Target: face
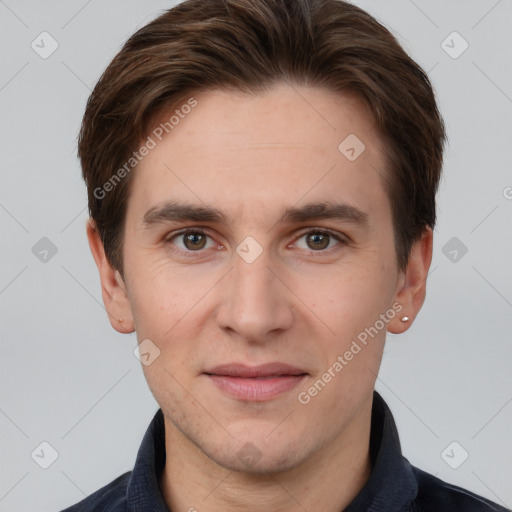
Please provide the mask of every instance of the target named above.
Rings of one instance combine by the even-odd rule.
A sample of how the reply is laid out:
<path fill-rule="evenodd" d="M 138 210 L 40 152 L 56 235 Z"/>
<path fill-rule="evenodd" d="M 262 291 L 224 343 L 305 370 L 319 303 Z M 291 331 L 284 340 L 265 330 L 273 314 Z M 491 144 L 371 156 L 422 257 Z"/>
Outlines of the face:
<path fill-rule="evenodd" d="M 220 90 L 194 94 L 197 106 L 155 146 L 134 171 L 124 234 L 124 304 L 115 306 L 134 327 L 148 354 L 144 370 L 148 384 L 166 419 L 166 429 L 183 438 L 192 448 L 225 468 L 266 473 L 293 468 L 348 440 L 369 407 L 387 330 L 411 310 L 400 313 L 405 276 L 397 270 L 390 202 L 384 188 L 385 154 L 372 119 L 359 100 L 320 89 L 279 85 L 269 92 L 249 96 Z"/>

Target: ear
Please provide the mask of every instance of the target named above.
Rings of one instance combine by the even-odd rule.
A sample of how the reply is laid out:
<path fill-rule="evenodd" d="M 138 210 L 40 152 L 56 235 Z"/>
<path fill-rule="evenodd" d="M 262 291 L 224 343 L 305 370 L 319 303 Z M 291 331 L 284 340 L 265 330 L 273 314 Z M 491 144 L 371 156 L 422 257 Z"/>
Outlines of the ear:
<path fill-rule="evenodd" d="M 432 258 L 433 242 L 433 233 L 431 228 L 427 227 L 418 241 L 413 245 L 405 272 L 401 272 L 397 284 L 397 289 L 394 301 L 402 304 L 402 309 L 388 324 L 388 331 L 394 334 L 399 334 L 406 331 L 412 324 L 424 302 L 426 293 L 426 281 Z M 405 315 L 410 319 L 406 323 L 401 320 Z"/>
<path fill-rule="evenodd" d="M 133 316 L 127 294 L 125 284 L 118 270 L 113 268 L 105 254 L 103 243 L 93 220 L 89 219 L 87 223 L 87 235 L 91 251 L 99 271 L 101 283 L 103 301 L 111 324 L 114 329 L 121 333 L 130 333 L 134 331 L 134 325 Z"/>

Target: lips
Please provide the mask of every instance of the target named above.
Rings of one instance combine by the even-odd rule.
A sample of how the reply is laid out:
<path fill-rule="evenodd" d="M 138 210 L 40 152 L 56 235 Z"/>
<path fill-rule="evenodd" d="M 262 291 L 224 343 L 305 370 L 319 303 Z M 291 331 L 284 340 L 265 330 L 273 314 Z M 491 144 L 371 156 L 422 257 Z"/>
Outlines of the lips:
<path fill-rule="evenodd" d="M 217 366 L 208 370 L 204 373 L 221 391 L 236 399 L 248 401 L 263 401 L 271 399 L 294 388 L 308 373 L 303 369 L 279 362 L 274 362 L 256 366 L 250 366 L 243 364 L 233 363 Z"/>
<path fill-rule="evenodd" d="M 251 366 L 235 363 L 221 365 L 213 368 L 205 372 L 206 374 L 222 376 L 245 378 L 251 378 L 275 376 L 295 376 L 308 373 L 304 370 L 287 364 L 276 362 L 255 366 Z"/>

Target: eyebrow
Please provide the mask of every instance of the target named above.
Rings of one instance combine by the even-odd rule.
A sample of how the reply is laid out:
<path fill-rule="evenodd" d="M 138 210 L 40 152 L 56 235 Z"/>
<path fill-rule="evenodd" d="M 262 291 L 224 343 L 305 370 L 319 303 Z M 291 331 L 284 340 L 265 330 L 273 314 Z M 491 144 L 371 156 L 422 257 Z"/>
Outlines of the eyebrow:
<path fill-rule="evenodd" d="M 156 225 L 172 221 L 212 222 L 228 225 L 227 217 L 223 212 L 213 207 L 172 201 L 167 201 L 148 210 L 143 217 L 142 228 L 147 229 Z M 369 219 L 367 213 L 352 205 L 326 202 L 317 202 L 298 207 L 287 207 L 276 224 L 296 223 L 308 221 L 327 219 L 339 220 L 353 223 L 367 228 Z"/>

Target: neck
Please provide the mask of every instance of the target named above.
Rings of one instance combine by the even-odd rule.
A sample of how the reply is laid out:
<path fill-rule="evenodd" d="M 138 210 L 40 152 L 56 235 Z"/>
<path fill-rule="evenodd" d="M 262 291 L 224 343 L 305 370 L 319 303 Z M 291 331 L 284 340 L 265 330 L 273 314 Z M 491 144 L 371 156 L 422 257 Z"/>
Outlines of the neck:
<path fill-rule="evenodd" d="M 348 426 L 332 441 L 295 468 L 285 471 L 262 475 L 236 472 L 219 466 L 186 437 L 165 417 L 166 463 L 160 483 L 165 502 L 171 512 L 200 512 L 204 510 L 211 512 L 229 512 L 270 510 L 274 512 L 288 512 L 321 510 L 325 512 L 339 512 L 347 507 L 368 481 L 371 471 L 369 445 L 372 401 L 370 400 Z"/>

